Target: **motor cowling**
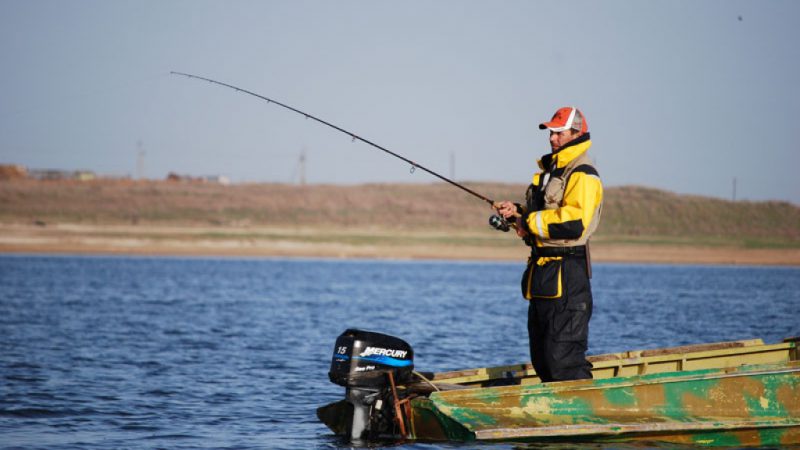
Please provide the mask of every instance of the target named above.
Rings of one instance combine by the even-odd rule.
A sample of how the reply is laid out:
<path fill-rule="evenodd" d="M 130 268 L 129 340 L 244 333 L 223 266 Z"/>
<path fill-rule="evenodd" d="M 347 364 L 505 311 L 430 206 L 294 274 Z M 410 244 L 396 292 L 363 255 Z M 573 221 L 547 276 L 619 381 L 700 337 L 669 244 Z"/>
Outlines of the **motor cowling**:
<path fill-rule="evenodd" d="M 345 399 L 352 407 L 352 415 L 347 418 L 347 433 L 353 441 L 358 441 L 393 435 L 394 422 L 398 419 L 390 403 L 394 400 L 388 374 L 392 374 L 395 384 L 401 384 L 411 380 L 413 372 L 413 351 L 410 345 L 399 338 L 379 333 L 349 328 L 336 339 L 328 378 L 334 383 L 346 387 Z"/>
<path fill-rule="evenodd" d="M 410 345 L 401 339 L 391 336 L 379 333 L 355 329 L 348 329 L 337 338 L 333 353 L 329 377 L 333 383 L 347 387 L 381 387 L 387 385 L 387 374 L 391 371 L 396 382 L 401 383 L 410 379 L 414 368 L 413 361 L 413 351 Z"/>

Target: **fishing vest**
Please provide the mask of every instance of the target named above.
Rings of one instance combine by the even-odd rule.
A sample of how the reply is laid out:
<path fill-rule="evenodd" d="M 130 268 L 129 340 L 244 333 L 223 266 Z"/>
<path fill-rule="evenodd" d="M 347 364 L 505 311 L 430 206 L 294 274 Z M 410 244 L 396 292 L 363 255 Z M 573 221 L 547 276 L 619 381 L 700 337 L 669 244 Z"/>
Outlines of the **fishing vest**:
<path fill-rule="evenodd" d="M 570 176 L 577 171 L 590 175 L 599 176 L 591 160 L 585 150 L 561 168 L 556 167 L 556 159 L 559 154 L 549 154 L 541 159 L 540 164 L 544 172 L 536 175 L 526 194 L 527 211 L 532 212 L 544 210 L 552 210 L 560 208 L 563 204 L 564 196 Z M 578 239 L 560 239 L 556 238 L 546 239 L 535 238 L 535 242 L 528 242 L 529 245 L 539 247 L 572 247 L 585 245 L 596 230 L 599 223 L 602 207 L 602 201 L 596 207 L 591 220 L 586 229 Z M 585 138 L 574 145 L 579 145 L 585 142 L 590 143 L 587 133 Z"/>
<path fill-rule="evenodd" d="M 587 279 L 591 277 L 591 267 L 587 250 L 588 240 L 597 228 L 601 211 L 602 197 L 592 214 L 588 224 L 583 224 L 584 214 L 579 218 L 556 224 L 552 223 L 546 224 L 536 222 L 542 218 L 537 211 L 554 210 L 564 206 L 566 189 L 571 176 L 576 173 L 582 173 L 589 176 L 597 176 L 597 172 L 591 160 L 587 155 L 587 151 L 591 144 L 588 134 L 578 138 L 557 154 L 547 154 L 538 162 L 543 172 L 535 174 L 526 194 L 526 206 L 523 217 L 525 223 L 528 228 L 548 226 L 547 234 L 551 237 L 546 240 L 538 236 L 544 233 L 526 235 L 525 241 L 531 248 L 531 254 L 521 280 L 521 286 L 523 297 L 529 300 L 536 299 L 561 299 L 564 292 L 563 268 L 565 267 L 565 258 L 579 257 L 585 260 Z M 578 238 L 564 238 L 574 236 L 580 234 Z M 564 164 L 566 158 L 573 158 Z M 558 158 L 562 158 L 560 168 Z M 531 220 L 538 223 L 532 225 Z"/>

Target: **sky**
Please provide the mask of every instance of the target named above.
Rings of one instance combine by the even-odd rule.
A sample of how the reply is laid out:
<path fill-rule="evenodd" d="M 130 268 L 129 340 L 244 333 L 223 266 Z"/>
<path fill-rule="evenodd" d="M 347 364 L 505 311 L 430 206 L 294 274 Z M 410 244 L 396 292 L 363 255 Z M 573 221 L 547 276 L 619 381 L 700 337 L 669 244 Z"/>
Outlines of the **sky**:
<path fill-rule="evenodd" d="M 587 118 L 593 143 L 590 151 L 605 186 L 641 185 L 681 193 L 741 200 L 779 200 L 800 204 L 800 146 L 795 136 L 800 110 L 800 26 L 800 1 L 638 1 L 356 1 L 0 0 L 0 164 L 20 164 L 32 169 L 92 170 L 99 174 L 163 179 L 170 172 L 188 175 L 225 175 L 234 182 L 298 183 L 303 172 L 308 183 L 430 183 L 437 179 L 348 136 L 264 101 L 213 84 L 169 74 L 175 70 L 214 79 L 281 101 L 339 126 L 458 181 L 529 183 L 538 159 L 549 151 L 547 132 L 537 128 L 561 106 L 578 106 Z M 306 154 L 305 170 L 298 162 Z"/>

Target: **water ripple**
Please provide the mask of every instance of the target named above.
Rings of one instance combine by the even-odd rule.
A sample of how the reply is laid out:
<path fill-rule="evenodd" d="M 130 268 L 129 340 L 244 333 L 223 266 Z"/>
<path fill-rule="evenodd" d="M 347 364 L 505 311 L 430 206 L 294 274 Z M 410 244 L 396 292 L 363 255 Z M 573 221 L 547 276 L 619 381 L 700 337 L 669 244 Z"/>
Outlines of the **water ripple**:
<path fill-rule="evenodd" d="M 327 381 L 333 341 L 347 327 L 358 327 L 398 335 L 413 344 L 419 369 L 436 371 L 527 361 L 526 305 L 518 296 L 519 264 L 170 258 L 0 256 L 0 418 L 0 431 L 6 448 L 90 449 L 213 448 L 351 448 L 349 443 L 332 435 L 315 417 L 315 407 L 342 398 L 344 389 Z M 770 343 L 798 332 L 793 316 L 800 303 L 800 274 L 797 269 L 597 265 L 594 278 L 595 306 L 590 343 L 592 353 L 711 341 L 761 337 Z M 406 444 L 411 449 L 464 448 L 455 444 Z M 494 450 L 510 445 L 469 445 Z"/>

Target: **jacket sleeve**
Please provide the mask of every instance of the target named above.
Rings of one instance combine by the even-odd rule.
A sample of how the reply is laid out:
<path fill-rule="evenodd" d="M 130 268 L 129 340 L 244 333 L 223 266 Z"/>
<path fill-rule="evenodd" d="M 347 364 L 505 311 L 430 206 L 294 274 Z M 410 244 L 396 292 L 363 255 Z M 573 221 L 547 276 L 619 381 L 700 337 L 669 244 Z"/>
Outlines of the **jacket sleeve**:
<path fill-rule="evenodd" d="M 595 170 L 589 166 L 587 169 L 578 168 L 570 175 L 561 206 L 556 209 L 528 212 L 524 216 L 526 225 L 529 231 L 540 239 L 579 239 L 589 227 L 598 207 L 602 201 L 603 191 L 601 181 Z"/>

